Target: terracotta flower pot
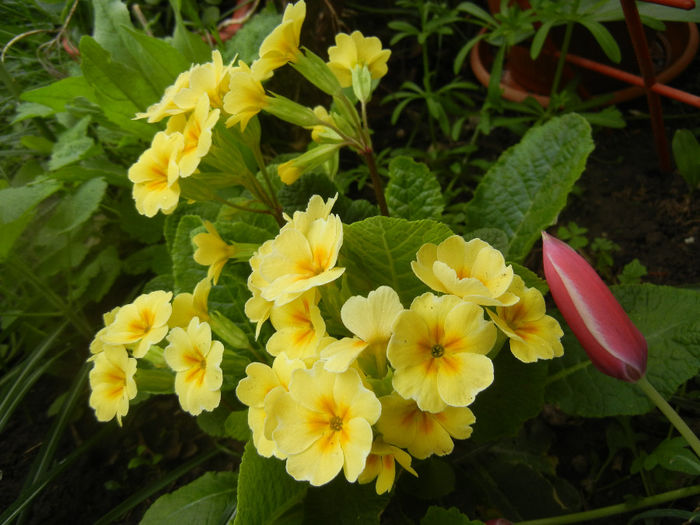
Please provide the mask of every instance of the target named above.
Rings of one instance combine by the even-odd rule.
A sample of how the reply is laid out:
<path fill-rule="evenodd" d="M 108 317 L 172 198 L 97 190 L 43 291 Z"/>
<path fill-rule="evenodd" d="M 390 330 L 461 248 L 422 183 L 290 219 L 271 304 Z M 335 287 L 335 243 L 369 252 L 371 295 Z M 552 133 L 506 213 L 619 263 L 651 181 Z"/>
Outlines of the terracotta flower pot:
<path fill-rule="evenodd" d="M 500 86 L 503 91 L 503 97 L 512 101 L 522 101 L 529 96 L 533 97 L 545 108 L 549 103 L 549 94 L 557 60 L 555 56 L 543 53 L 534 62 L 529 55 L 529 48 L 522 46 L 514 46 L 508 56 L 504 67 Z M 681 22 L 666 22 L 666 30 L 662 32 L 651 32 L 650 47 L 657 54 L 657 81 L 665 85 L 688 66 L 698 49 L 699 38 L 696 24 Z M 584 98 L 607 94 L 613 95 L 609 103 L 614 104 L 626 101 L 644 95 L 644 88 L 615 81 L 604 75 L 568 64 L 567 68 L 571 75 L 575 74 L 581 81 L 580 95 Z M 470 66 L 478 79 L 485 87 L 489 84 L 491 67 L 495 53 L 493 48 L 481 40 L 473 48 L 470 55 Z M 633 53 L 621 68 L 636 74 L 636 63 Z M 592 58 L 602 63 L 606 62 L 602 57 L 596 56 Z M 583 54 L 580 49 L 572 49 L 574 54 Z M 598 50 L 598 45 L 592 45 L 588 48 Z M 624 49 L 622 43 L 624 63 Z M 617 67 L 621 65 L 609 64 Z"/>

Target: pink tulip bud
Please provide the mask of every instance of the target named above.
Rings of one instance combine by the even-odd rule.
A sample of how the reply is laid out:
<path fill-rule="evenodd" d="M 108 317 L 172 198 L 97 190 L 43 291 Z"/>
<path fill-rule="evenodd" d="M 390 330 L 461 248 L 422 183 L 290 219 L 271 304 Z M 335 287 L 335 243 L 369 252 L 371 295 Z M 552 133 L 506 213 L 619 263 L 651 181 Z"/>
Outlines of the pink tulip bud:
<path fill-rule="evenodd" d="M 554 300 L 567 323 L 598 370 L 610 376 L 629 382 L 635 382 L 645 374 L 647 358 L 647 344 L 645 338 L 632 322 L 606 285 L 591 266 L 573 249 L 565 243 L 542 231 L 544 273 Z"/>

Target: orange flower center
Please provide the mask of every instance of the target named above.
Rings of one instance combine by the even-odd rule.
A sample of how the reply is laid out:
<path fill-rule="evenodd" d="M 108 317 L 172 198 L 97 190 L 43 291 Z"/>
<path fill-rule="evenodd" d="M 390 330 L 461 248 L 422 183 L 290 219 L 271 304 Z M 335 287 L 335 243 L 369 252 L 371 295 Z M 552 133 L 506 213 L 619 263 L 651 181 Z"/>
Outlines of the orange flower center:
<path fill-rule="evenodd" d="M 330 419 L 329 424 L 331 430 L 336 431 L 341 431 L 343 426 L 343 419 L 338 416 L 334 416 Z"/>
<path fill-rule="evenodd" d="M 438 344 L 434 344 L 431 349 L 431 353 L 432 357 L 437 358 L 441 358 L 444 354 L 444 348 L 442 345 Z"/>

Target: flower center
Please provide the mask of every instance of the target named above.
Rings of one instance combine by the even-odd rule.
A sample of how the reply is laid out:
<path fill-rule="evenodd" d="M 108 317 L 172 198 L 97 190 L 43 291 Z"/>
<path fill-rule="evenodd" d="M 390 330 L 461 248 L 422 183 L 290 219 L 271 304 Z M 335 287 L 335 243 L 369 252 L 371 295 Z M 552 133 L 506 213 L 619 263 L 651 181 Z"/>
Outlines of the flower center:
<path fill-rule="evenodd" d="M 443 356 L 444 354 L 444 348 L 441 344 L 436 344 L 432 346 L 431 350 L 431 354 L 434 358 L 438 358 Z"/>
<path fill-rule="evenodd" d="M 330 420 L 329 424 L 330 428 L 334 431 L 338 431 L 342 430 L 343 424 L 342 418 L 338 416 L 333 416 Z"/>

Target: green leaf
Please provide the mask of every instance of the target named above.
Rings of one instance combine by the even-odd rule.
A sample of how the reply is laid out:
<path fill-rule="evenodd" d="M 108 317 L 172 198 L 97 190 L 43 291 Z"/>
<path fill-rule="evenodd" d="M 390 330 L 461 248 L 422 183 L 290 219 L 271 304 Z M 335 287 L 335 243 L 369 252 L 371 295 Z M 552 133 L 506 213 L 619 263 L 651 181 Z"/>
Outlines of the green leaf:
<path fill-rule="evenodd" d="M 86 116 L 60 135 L 54 146 L 52 154 L 48 164 L 49 170 L 55 170 L 83 159 L 94 145 L 93 139 L 87 136 L 87 127 L 90 122 L 90 117 Z"/>
<path fill-rule="evenodd" d="M 692 191 L 700 185 L 700 145 L 692 132 L 686 129 L 680 129 L 675 132 L 672 143 L 673 156 L 679 172 L 686 182 Z"/>
<path fill-rule="evenodd" d="M 476 421 L 471 439 L 477 443 L 481 443 L 515 435 L 525 421 L 537 415 L 543 406 L 545 383 L 548 367 L 547 362 L 523 363 L 513 357 L 506 342 L 494 361 L 495 377 L 491 386 L 479 394 L 471 408 L 475 415 Z"/>
<path fill-rule="evenodd" d="M 97 178 L 83 183 L 77 189 L 74 193 L 66 195 L 57 206 L 55 211 L 52 215 L 48 227 L 52 235 L 55 235 L 69 231 L 86 222 L 93 214 L 97 209 L 103 198 L 108 185 L 102 178 Z"/>
<path fill-rule="evenodd" d="M 23 92 L 20 97 L 23 100 L 44 105 L 50 107 L 55 112 L 62 112 L 66 110 L 66 104 L 72 101 L 77 97 L 83 97 L 90 101 L 95 102 L 95 95 L 93 90 L 86 80 L 84 76 L 71 76 L 57 81 L 49 85 L 28 91 Z"/>
<path fill-rule="evenodd" d="M 196 480 L 168 494 L 159 497 L 146 512 L 139 525 L 160 525 L 164 523 L 185 523 L 193 525 L 217 525 L 228 522 L 236 510 L 236 499 L 237 477 L 236 472 L 207 472 Z"/>
<path fill-rule="evenodd" d="M 308 485 L 296 481 L 287 474 L 283 462 L 274 458 L 264 458 L 258 454 L 252 442 L 246 444 L 241 462 L 239 474 L 237 509 L 234 525 L 244 525 L 273 524 L 302 501 L 308 490 Z"/>
<path fill-rule="evenodd" d="M 93 36 L 96 42 L 112 56 L 114 60 L 132 67 L 136 66 L 134 58 L 130 53 L 126 30 L 128 28 L 134 29 L 126 4 L 119 0 L 93 0 L 94 16 L 94 27 Z"/>
<path fill-rule="evenodd" d="M 224 403 L 222 403 L 212 411 L 205 411 L 196 416 L 197 426 L 209 435 L 216 437 L 226 437 L 225 426 L 225 421 L 230 413 L 230 409 L 224 406 Z"/>
<path fill-rule="evenodd" d="M 474 230 L 464 234 L 463 237 L 466 241 L 476 238 L 478 238 L 488 243 L 502 253 L 505 259 L 508 255 L 507 251 L 508 249 L 508 237 L 504 231 L 497 228 L 479 228 L 481 229 Z"/>
<path fill-rule="evenodd" d="M 364 525 L 379 525 L 379 519 L 389 501 L 389 494 L 378 496 L 373 483 L 362 485 L 355 483 L 348 483 L 341 473 L 336 478 L 328 484 L 321 487 L 310 487 L 304 503 L 304 525 L 315 525 L 319 523 L 331 523 L 341 525 L 349 525 L 353 524 Z"/>
<path fill-rule="evenodd" d="M 175 15 L 176 21 L 175 30 L 173 34 L 172 45 L 191 63 L 203 63 L 210 59 L 211 51 L 209 47 L 203 40 L 200 35 L 191 32 L 187 30 L 181 13 L 181 0 L 169 0 Z"/>
<path fill-rule="evenodd" d="M 51 115 L 55 112 L 51 108 L 42 104 L 31 102 L 28 102 L 17 105 L 16 114 L 10 123 L 12 125 L 27 119 L 39 117 L 46 117 Z"/>
<path fill-rule="evenodd" d="M 605 26 L 596 21 L 585 19 L 581 19 L 577 21 L 589 30 L 608 58 L 615 63 L 619 63 L 621 59 L 621 51 L 615 39 Z"/>
<path fill-rule="evenodd" d="M 111 245 L 99 252 L 81 272 L 76 276 L 75 281 L 76 286 L 71 290 L 70 297 L 73 301 L 83 296 L 87 299 L 99 302 L 109 290 L 121 271 L 121 264 L 117 250 L 115 246 Z"/>
<path fill-rule="evenodd" d="M 429 219 L 440 220 L 444 206 L 444 201 L 438 180 L 425 164 L 415 162 L 410 157 L 400 156 L 392 159 L 389 165 L 389 182 L 386 189 L 386 197 L 390 215 L 410 220 Z"/>
<path fill-rule="evenodd" d="M 540 232 L 555 222 L 558 215 L 565 205 L 567 197 L 584 168 L 587 157 L 593 149 L 590 126 L 583 118 L 575 114 L 568 114 L 552 120 L 527 132 L 520 143 L 507 150 L 489 170 L 477 187 L 474 197 L 465 207 L 466 221 L 466 230 L 488 227 L 502 229 L 509 237 L 508 258 L 516 262 L 522 262 L 536 241 L 540 238 Z"/>
<path fill-rule="evenodd" d="M 379 525 L 381 515 L 389 500 L 389 494 L 378 496 L 373 483 L 362 485 L 355 483 L 351 484 L 347 482 L 343 475 L 339 474 L 333 481 L 321 487 L 310 487 L 304 503 L 304 525 L 314 525 L 322 523 L 331 523 L 339 525 L 359 524 L 364 525 Z"/>
<path fill-rule="evenodd" d="M 429 220 L 409 221 L 403 219 L 383 217 L 374 217 L 344 226 L 344 238 L 339 265 L 346 268 L 345 274 L 352 292 L 356 294 L 366 295 L 381 285 L 387 285 L 396 290 L 406 307 L 415 297 L 429 289 L 413 274 L 410 265 L 411 261 L 415 260 L 418 249 L 427 242 L 440 243 L 452 234 L 451 230 L 443 224 Z"/>
<path fill-rule="evenodd" d="M 86 80 L 95 91 L 96 100 L 108 119 L 127 131 L 149 142 L 158 128 L 144 122 L 133 119 L 136 113 L 143 111 L 152 103 L 158 100 L 162 94 L 156 91 L 146 83 L 141 73 L 121 63 L 113 61 L 109 53 L 102 48 L 94 39 L 88 36 L 83 36 L 80 41 L 81 67 Z"/>
<path fill-rule="evenodd" d="M 657 448 L 644 459 L 644 469 L 651 470 L 658 465 L 668 470 L 685 473 L 691 475 L 696 476 L 700 475 L 700 462 L 697 457 L 688 447 L 687 441 L 682 437 L 677 437 L 664 440 Z"/>
<path fill-rule="evenodd" d="M 613 292 L 627 313 L 646 338 L 649 350 L 648 356 L 647 377 L 651 384 L 667 399 L 680 385 L 697 374 L 700 364 L 700 322 L 696 316 L 700 308 L 700 293 L 692 290 L 643 284 L 611 287 Z M 634 415 L 646 413 L 654 406 L 638 387 L 632 384 L 609 377 L 596 370 L 566 325 L 562 323 L 565 333 L 563 341 L 564 357 L 551 361 L 550 376 L 545 395 L 546 401 L 557 405 L 566 413 L 588 417 L 606 417 L 620 415 Z"/>
<path fill-rule="evenodd" d="M 10 187 L 0 190 L 0 223 L 4 224 L 8 224 L 18 219 L 31 210 L 39 203 L 62 187 L 58 182 L 48 179 L 42 179 L 33 184 L 19 187 Z"/>
<path fill-rule="evenodd" d="M 624 266 L 621 273 L 618 276 L 618 280 L 620 284 L 639 284 L 642 277 L 646 276 L 648 272 L 646 267 L 636 258 L 635 258 Z"/>
<path fill-rule="evenodd" d="M 454 468 L 449 462 L 442 458 L 434 456 L 424 461 L 418 462 L 413 464 L 418 476 L 406 475 L 401 477 L 400 482 L 400 488 L 402 492 L 406 492 L 416 499 L 425 500 L 437 500 L 447 496 L 455 491 L 456 479 Z"/>
<path fill-rule="evenodd" d="M 138 386 L 139 393 L 166 394 L 174 393 L 175 374 L 169 369 L 147 368 L 141 367 L 138 368 L 135 376 L 135 380 Z"/>
<path fill-rule="evenodd" d="M 421 520 L 419 525 L 483 525 L 483 522 L 476 520 L 471 520 L 465 515 L 460 512 L 455 506 L 448 509 L 436 506 L 431 506 Z"/>
<path fill-rule="evenodd" d="M 252 434 L 248 424 L 248 410 L 240 410 L 231 412 L 226 419 L 225 424 L 225 432 L 226 436 L 244 442 L 250 439 Z"/>

